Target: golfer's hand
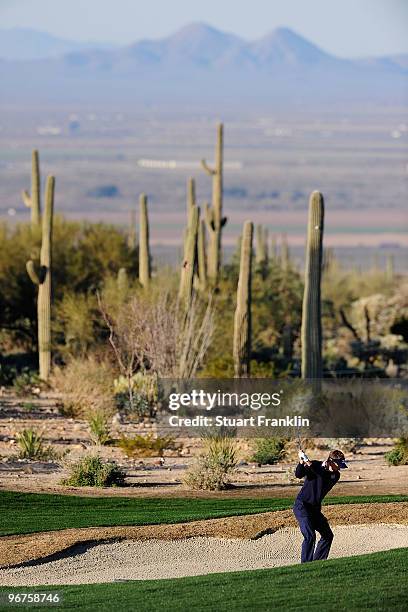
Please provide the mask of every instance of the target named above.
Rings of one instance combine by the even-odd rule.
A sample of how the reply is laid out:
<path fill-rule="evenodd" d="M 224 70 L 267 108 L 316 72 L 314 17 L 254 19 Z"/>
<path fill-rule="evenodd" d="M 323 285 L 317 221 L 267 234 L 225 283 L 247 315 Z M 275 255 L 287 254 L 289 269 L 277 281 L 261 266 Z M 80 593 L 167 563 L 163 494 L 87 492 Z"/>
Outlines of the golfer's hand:
<path fill-rule="evenodd" d="M 310 466 L 311 464 L 311 462 L 309 461 L 305 461 L 303 457 L 302 451 L 300 451 L 298 452 L 299 462 L 302 464 L 306 466 Z"/>

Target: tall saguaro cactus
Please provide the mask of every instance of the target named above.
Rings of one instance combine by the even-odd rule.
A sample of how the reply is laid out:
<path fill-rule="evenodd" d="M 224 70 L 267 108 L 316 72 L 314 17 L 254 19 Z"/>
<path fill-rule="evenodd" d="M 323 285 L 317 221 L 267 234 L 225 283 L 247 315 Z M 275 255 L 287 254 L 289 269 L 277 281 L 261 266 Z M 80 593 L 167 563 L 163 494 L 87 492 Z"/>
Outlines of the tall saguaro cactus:
<path fill-rule="evenodd" d="M 197 245 L 197 241 L 199 225 L 200 211 L 199 207 L 194 206 L 190 209 L 189 220 L 187 230 L 182 268 L 181 272 L 179 292 L 179 299 L 183 304 L 186 311 L 189 309 L 191 302 L 193 287 L 194 272 L 196 263 Z"/>
<path fill-rule="evenodd" d="M 253 223 L 247 220 L 244 224 L 241 244 L 240 267 L 239 278 L 237 292 L 237 304 L 235 312 L 234 323 L 233 353 L 235 377 L 248 377 L 250 373 L 251 331 L 251 302 L 252 268 L 253 232 Z"/>
<path fill-rule="evenodd" d="M 222 216 L 223 192 L 223 123 L 217 125 L 217 138 L 215 154 L 215 168 L 210 168 L 204 159 L 201 161 L 203 169 L 212 177 L 213 184 L 212 189 L 212 203 L 211 207 L 206 207 L 205 216 L 210 238 L 209 244 L 208 263 L 208 276 L 212 284 L 217 284 L 221 265 L 221 239 L 222 229 L 228 219 Z"/>
<path fill-rule="evenodd" d="M 38 285 L 37 311 L 38 321 L 38 340 L 39 362 L 39 370 L 40 378 L 46 381 L 49 377 L 51 366 L 51 301 L 52 279 L 52 235 L 54 202 L 55 180 L 54 176 L 49 176 L 46 183 L 45 206 L 42 222 L 42 236 L 40 256 L 40 267 L 37 271 L 33 261 L 29 260 L 26 265 L 28 273 L 33 283 Z"/>
<path fill-rule="evenodd" d="M 198 229 L 197 246 L 197 258 L 199 286 L 202 291 L 206 289 L 207 283 L 207 270 L 206 247 L 206 233 L 205 222 L 202 218 L 199 223 Z"/>
<path fill-rule="evenodd" d="M 25 189 L 22 193 L 22 198 L 25 205 L 31 209 L 31 227 L 36 229 L 40 227 L 41 221 L 41 191 L 40 178 L 39 155 L 38 150 L 32 150 L 31 191 L 31 196 Z"/>
<path fill-rule="evenodd" d="M 147 197 L 143 192 L 139 199 L 139 281 L 144 288 L 147 288 L 150 282 L 151 276 L 151 262 L 149 240 L 149 227 L 148 214 Z"/>
<path fill-rule="evenodd" d="M 322 364 L 322 335 L 321 312 L 321 288 L 324 218 L 324 202 L 323 195 L 315 190 L 310 196 L 306 253 L 305 278 L 305 283 L 303 300 L 301 337 L 302 345 L 302 361 L 301 368 L 302 378 L 311 380 L 315 391 L 319 392 L 321 388 L 321 380 L 323 371 Z"/>

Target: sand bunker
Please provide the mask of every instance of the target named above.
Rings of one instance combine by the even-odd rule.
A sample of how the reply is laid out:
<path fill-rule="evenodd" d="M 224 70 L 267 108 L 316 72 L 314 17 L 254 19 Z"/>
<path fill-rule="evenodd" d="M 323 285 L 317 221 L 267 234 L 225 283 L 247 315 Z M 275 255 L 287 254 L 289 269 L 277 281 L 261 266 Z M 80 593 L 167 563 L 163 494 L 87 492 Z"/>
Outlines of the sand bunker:
<path fill-rule="evenodd" d="M 211 537 L 195 537 L 187 539 L 171 540 L 124 541 L 120 542 L 83 546 L 75 551 L 67 552 L 65 557 L 36 565 L 0 570 L 0 586 L 18 586 L 72 584 L 172 578 L 222 572 L 269 568 L 299 563 L 299 553 L 302 537 L 297 528 L 286 527 L 256 540 L 226 539 Z M 335 535 L 330 558 L 358 555 L 408 546 L 408 525 L 392 524 L 372 524 L 368 525 L 343 525 L 332 528 Z"/>

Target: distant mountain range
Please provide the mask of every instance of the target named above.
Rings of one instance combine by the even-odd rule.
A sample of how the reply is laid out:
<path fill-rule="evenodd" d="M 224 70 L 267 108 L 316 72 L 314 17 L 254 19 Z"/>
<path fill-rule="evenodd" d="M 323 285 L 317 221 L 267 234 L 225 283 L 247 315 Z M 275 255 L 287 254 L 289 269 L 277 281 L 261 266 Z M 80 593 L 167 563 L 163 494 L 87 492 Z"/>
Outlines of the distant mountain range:
<path fill-rule="evenodd" d="M 158 40 L 142 40 L 124 47 L 110 48 L 104 45 L 74 43 L 32 31 L 13 30 L 0 32 L 0 77 L 2 85 L 2 99 L 9 103 L 29 97 L 31 104 L 58 103 L 115 103 L 165 107 L 195 106 L 201 108 L 217 105 L 220 110 L 225 108 L 236 109 L 251 105 L 255 107 L 300 107 L 333 104 L 402 105 L 408 100 L 408 55 L 351 60 L 336 58 L 287 28 L 278 28 L 259 40 L 251 42 L 200 23 L 188 25 L 172 35 Z"/>
<path fill-rule="evenodd" d="M 93 48 L 106 49 L 113 49 L 116 45 L 109 43 L 81 42 L 77 42 L 56 37 L 48 33 L 30 29 L 18 28 L 11 29 L 0 29 L 0 58 L 10 60 L 34 60 L 54 57 L 69 53 Z"/>

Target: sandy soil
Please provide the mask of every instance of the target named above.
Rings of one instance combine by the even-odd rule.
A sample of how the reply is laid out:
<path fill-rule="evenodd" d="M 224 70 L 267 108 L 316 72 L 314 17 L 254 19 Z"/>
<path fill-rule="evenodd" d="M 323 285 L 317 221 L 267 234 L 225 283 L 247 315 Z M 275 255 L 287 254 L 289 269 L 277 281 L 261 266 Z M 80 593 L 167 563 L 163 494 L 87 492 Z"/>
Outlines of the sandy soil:
<path fill-rule="evenodd" d="M 0 584 L 6 586 L 16 585 L 75 584 L 172 578 L 222 572 L 278 567 L 298 563 L 302 537 L 298 529 L 287 527 L 256 540 L 236 540 L 207 537 L 196 537 L 189 539 L 168 540 L 128 541 L 96 545 L 62 558 L 38 565 L 0 570 Z M 358 555 L 408 546 L 408 526 L 395 524 L 373 524 L 356 526 L 339 526 L 334 528 L 334 538 L 330 558 Z"/>
<path fill-rule="evenodd" d="M 213 537 L 233 539 L 256 539 L 267 533 L 273 533 L 280 529 L 297 525 L 292 510 L 288 510 L 251 515 L 196 521 L 166 525 L 103 527 L 82 528 L 4 537 L 0 539 L 0 567 L 13 566 L 37 560 L 58 557 L 63 552 L 75 551 L 80 546 L 110 541 L 131 540 L 145 541 L 153 539 L 172 540 L 196 537 Z M 324 513 L 332 525 L 351 525 L 384 523 L 408 525 L 408 503 L 381 503 L 325 506 Z"/>
<path fill-rule="evenodd" d="M 286 461 L 274 466 L 258 466 L 250 462 L 251 442 L 240 440 L 240 454 L 242 461 L 233 480 L 234 489 L 224 492 L 200 492 L 188 491 L 182 484 L 183 477 L 200 448 L 200 441 L 196 438 L 179 440 L 183 445 L 180 456 L 176 453 L 166 452 L 164 467 L 159 467 L 157 458 L 128 459 L 118 446 L 95 447 L 91 444 L 88 424 L 83 420 L 64 417 L 59 412 L 57 395 L 50 394 L 37 398 L 33 397 L 19 398 L 6 392 L 0 396 L 0 489 L 7 490 L 105 496 L 133 496 L 242 497 L 295 497 L 301 483 L 293 478 L 296 452 L 290 455 Z M 127 487 L 115 489 L 69 488 L 60 485 L 60 481 L 66 475 L 67 471 L 55 462 L 30 462 L 17 460 L 18 448 L 16 438 L 19 432 L 29 427 L 43 433 L 45 443 L 50 445 L 59 452 L 69 451 L 67 461 L 74 461 L 86 454 L 98 452 L 103 459 L 117 461 L 127 472 Z M 390 467 L 385 463 L 384 454 L 392 445 L 392 440 L 369 440 L 353 454 L 346 453 L 350 469 L 343 473 L 340 483 L 333 489 L 332 495 L 408 494 L 408 466 Z M 133 423 L 112 424 L 112 436 L 143 434 L 152 431 L 153 424 L 147 422 L 142 425 Z M 328 451 L 323 449 L 310 449 L 310 455 L 314 458 L 324 458 Z"/>

